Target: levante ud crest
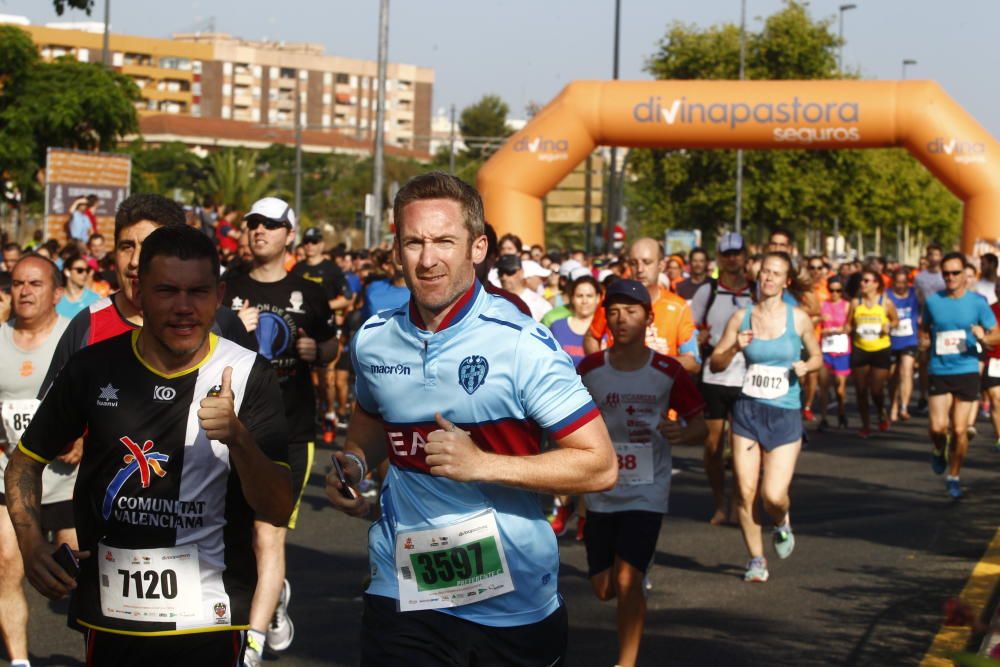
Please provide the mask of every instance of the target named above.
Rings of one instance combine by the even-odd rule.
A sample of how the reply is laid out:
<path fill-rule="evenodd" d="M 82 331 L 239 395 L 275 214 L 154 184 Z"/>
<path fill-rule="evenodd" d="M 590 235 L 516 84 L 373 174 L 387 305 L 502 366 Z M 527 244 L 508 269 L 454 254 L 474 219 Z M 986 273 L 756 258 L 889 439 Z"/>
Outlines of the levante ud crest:
<path fill-rule="evenodd" d="M 483 384 L 487 376 L 489 369 L 489 365 L 484 356 L 473 355 L 465 358 L 461 363 L 458 371 L 459 379 L 459 383 L 466 392 L 471 395 Z"/>

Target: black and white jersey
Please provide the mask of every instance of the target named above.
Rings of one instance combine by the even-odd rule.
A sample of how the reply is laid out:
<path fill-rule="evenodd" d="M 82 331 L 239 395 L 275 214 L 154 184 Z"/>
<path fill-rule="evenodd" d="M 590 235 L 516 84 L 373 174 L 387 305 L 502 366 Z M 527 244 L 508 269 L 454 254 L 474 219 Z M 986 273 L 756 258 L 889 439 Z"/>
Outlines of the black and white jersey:
<path fill-rule="evenodd" d="M 244 629 L 248 626 L 250 601 L 256 584 L 256 564 L 252 543 L 254 513 L 246 501 L 226 445 L 207 438 L 196 417 L 202 399 L 221 381 L 224 368 L 233 367 L 232 384 L 237 415 L 263 452 L 274 461 L 287 464 L 287 432 L 280 389 L 270 363 L 252 351 L 211 334 L 209 355 L 194 369 L 167 376 L 155 371 L 141 357 L 136 346 L 137 330 L 91 345 L 74 354 L 59 374 L 17 447 L 33 459 L 47 462 L 61 453 L 67 442 L 87 433 L 73 503 L 80 548 L 91 552 L 91 557 L 82 561 L 78 585 L 71 599 L 70 622 L 94 629 L 131 634 L 171 634 L 202 629 Z"/>

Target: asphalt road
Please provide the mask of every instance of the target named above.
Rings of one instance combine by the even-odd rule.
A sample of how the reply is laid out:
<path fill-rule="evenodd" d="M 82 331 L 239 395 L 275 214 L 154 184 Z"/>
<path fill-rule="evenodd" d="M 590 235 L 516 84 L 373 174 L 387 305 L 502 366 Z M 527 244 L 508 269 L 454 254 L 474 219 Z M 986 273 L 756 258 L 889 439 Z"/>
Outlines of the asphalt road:
<path fill-rule="evenodd" d="M 770 556 L 771 581 L 760 586 L 741 582 L 746 556 L 737 528 L 708 526 L 711 502 L 701 469 L 700 449 L 675 448 L 675 474 L 670 514 L 661 533 L 653 571 L 646 632 L 639 663 L 643 665 L 912 665 L 920 661 L 939 626 L 943 600 L 958 593 L 997 527 L 1000 505 L 1000 455 L 992 451 L 992 428 L 980 421 L 981 436 L 974 441 L 963 477 L 967 498 L 957 503 L 946 497 L 943 478 L 931 474 L 925 419 L 917 419 L 863 442 L 850 431 L 813 434 L 799 463 L 792 489 L 792 519 L 797 537 L 796 551 L 786 562 Z M 319 453 L 298 522 L 288 547 L 289 576 L 293 589 L 290 611 L 296 630 L 295 642 L 280 658 L 270 655 L 264 664 L 280 667 L 357 665 L 361 584 L 366 568 L 366 525 L 328 509 L 322 490 L 325 454 Z M 571 629 L 570 665 L 605 667 L 615 664 L 616 650 L 614 603 L 601 603 L 590 593 L 583 546 L 569 537 L 562 539 L 561 589 L 568 605 Z M 30 590 L 32 665 L 81 665 L 82 641 L 64 625 L 65 603 L 49 603 Z"/>

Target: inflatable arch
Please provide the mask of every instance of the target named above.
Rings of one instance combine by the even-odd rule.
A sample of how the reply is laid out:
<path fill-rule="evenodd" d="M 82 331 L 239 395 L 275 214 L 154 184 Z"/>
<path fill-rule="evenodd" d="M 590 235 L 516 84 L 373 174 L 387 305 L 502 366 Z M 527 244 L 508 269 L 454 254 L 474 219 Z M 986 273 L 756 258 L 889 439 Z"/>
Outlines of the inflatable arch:
<path fill-rule="evenodd" d="M 667 81 L 574 81 L 497 151 L 479 171 L 478 184 L 488 218 L 500 233 L 517 233 L 526 244 L 544 243 L 542 197 L 599 145 L 672 148 L 817 149 L 905 147 L 964 203 L 962 249 L 969 253 L 978 239 L 994 242 L 1000 237 L 1000 144 L 935 83 L 924 81 Z"/>

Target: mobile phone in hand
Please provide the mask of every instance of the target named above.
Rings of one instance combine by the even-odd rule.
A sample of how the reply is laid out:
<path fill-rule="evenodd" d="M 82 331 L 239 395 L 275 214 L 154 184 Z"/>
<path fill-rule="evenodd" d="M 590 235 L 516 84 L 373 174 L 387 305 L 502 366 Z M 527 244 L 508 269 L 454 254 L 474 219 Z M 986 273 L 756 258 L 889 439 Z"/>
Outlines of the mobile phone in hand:
<path fill-rule="evenodd" d="M 336 475 L 342 486 L 341 487 L 340 492 L 343 497 L 349 500 L 354 500 L 355 498 L 354 494 L 350 487 L 345 475 L 342 467 L 338 459 L 334 456 L 331 457 Z"/>
<path fill-rule="evenodd" d="M 53 558 L 60 567 L 75 580 L 78 577 L 80 569 L 79 562 L 72 550 L 68 544 L 63 543 L 59 547 L 53 554 Z"/>

